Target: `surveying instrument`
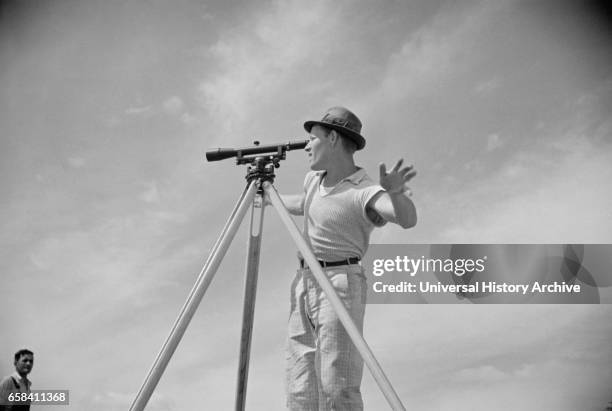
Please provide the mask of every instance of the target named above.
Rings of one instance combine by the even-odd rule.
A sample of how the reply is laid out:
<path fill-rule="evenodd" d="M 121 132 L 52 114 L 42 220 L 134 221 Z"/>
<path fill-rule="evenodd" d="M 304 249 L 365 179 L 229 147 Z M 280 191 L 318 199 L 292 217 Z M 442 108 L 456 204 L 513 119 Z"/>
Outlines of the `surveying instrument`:
<path fill-rule="evenodd" d="M 247 256 L 242 325 L 235 407 L 235 411 L 243 411 L 245 407 L 251 342 L 261 241 L 265 203 L 263 196 L 267 196 L 279 215 L 313 274 L 326 296 L 392 409 L 396 411 L 406 411 L 400 399 L 341 301 L 306 240 L 290 215 L 273 184 L 275 176 L 274 170 L 280 167 L 280 161 L 286 159 L 286 151 L 304 149 L 310 140 L 305 140 L 261 146 L 255 141 L 254 146 L 236 149 L 217 149 L 206 152 L 207 161 L 216 161 L 236 157 L 236 165 L 248 165 L 246 178 L 247 184 L 214 246 L 154 363 L 131 406 L 130 411 L 143 411 L 186 330 L 249 208 L 251 209 L 250 231 L 247 246 Z"/>

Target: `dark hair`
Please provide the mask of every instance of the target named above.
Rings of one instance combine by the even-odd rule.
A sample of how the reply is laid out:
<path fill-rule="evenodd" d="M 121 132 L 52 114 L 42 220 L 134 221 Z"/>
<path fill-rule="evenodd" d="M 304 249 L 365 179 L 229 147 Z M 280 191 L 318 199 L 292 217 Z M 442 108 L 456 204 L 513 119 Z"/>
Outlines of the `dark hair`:
<path fill-rule="evenodd" d="M 33 352 L 27 349 L 22 349 L 18 351 L 17 351 L 14 356 L 14 360 L 17 361 L 22 357 L 20 356 L 28 355 L 32 355 L 33 357 L 34 353 Z"/>

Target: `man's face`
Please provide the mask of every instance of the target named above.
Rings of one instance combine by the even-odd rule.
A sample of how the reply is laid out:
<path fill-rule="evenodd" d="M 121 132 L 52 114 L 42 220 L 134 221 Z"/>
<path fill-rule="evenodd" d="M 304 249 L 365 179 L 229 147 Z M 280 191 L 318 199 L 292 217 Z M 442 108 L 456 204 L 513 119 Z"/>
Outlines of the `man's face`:
<path fill-rule="evenodd" d="M 18 373 L 23 376 L 29 374 L 32 369 L 33 365 L 33 356 L 28 354 L 24 354 L 26 355 L 21 355 L 17 361 L 15 361 L 15 368 L 17 372 Z"/>
<path fill-rule="evenodd" d="M 328 137 L 329 131 L 321 126 L 316 125 L 311 128 L 310 136 L 309 134 L 310 140 L 305 149 L 308 154 L 309 161 L 311 170 L 317 171 L 320 170 L 326 170 L 330 161 L 331 153 L 331 146 L 329 136 Z"/>

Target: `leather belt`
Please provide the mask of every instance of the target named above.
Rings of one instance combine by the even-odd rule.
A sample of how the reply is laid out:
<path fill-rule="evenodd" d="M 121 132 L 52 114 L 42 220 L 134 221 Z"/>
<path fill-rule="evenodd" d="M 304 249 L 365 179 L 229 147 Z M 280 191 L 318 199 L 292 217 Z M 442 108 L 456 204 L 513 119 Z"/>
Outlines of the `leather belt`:
<path fill-rule="evenodd" d="M 359 257 L 352 257 L 342 260 L 334 261 L 330 262 L 319 260 L 318 261 L 321 266 L 325 268 L 326 267 L 330 267 L 346 265 L 352 265 L 357 264 L 361 261 Z M 307 265 L 304 259 L 299 259 L 300 263 L 300 267 L 303 268 Z"/>

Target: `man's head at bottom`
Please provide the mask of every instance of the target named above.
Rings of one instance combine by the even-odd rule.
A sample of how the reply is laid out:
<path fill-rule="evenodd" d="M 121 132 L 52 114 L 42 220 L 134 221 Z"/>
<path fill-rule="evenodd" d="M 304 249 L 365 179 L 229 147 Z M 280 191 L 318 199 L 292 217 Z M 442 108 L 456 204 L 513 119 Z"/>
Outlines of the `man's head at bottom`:
<path fill-rule="evenodd" d="M 33 352 L 27 349 L 23 349 L 16 352 L 14 356 L 14 362 L 15 368 L 17 373 L 23 377 L 27 376 L 31 371 L 33 367 L 34 360 L 34 356 Z"/>

